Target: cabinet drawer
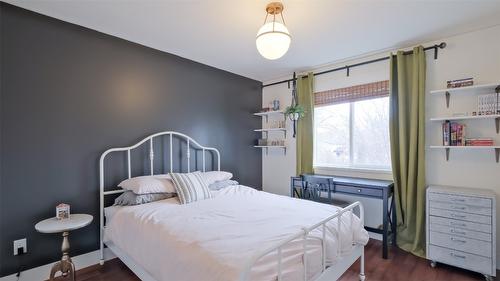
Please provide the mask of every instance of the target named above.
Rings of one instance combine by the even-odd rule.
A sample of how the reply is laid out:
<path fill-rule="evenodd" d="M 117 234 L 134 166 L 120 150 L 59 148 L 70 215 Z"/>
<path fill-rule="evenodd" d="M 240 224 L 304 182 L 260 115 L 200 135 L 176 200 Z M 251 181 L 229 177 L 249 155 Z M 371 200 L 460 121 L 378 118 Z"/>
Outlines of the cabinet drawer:
<path fill-rule="evenodd" d="M 452 235 L 446 234 L 430 231 L 430 244 L 443 247 L 474 254 L 492 258 L 492 243 L 469 238 Z"/>
<path fill-rule="evenodd" d="M 488 207 L 481 207 L 477 206 L 467 205 L 460 203 L 450 203 L 435 201 L 430 201 L 430 207 L 432 208 L 436 208 L 449 210 L 458 211 L 462 212 L 475 214 L 486 215 L 491 216 L 492 212 L 492 209 Z"/>
<path fill-rule="evenodd" d="M 459 267 L 471 270 L 485 274 L 490 275 L 494 275 L 493 268 L 492 259 L 476 255 L 453 250 L 440 247 L 432 245 L 429 245 L 428 259 Z"/>
<path fill-rule="evenodd" d="M 492 207 L 492 204 L 491 199 L 478 197 L 465 196 L 450 194 L 438 193 L 430 192 L 428 195 L 428 199 L 434 201 L 444 202 L 451 203 L 457 203 L 475 206 L 490 208 Z"/>
<path fill-rule="evenodd" d="M 433 216 L 429 216 L 429 222 L 432 226 L 432 224 L 437 224 L 450 227 L 455 227 L 463 229 L 472 230 L 490 234 L 492 233 L 492 229 L 491 225 L 487 224 L 483 224 L 465 221 L 451 219 Z"/>
<path fill-rule="evenodd" d="M 337 192 L 341 192 L 355 194 L 370 196 L 376 196 L 381 197 L 383 194 L 382 190 L 373 188 L 360 187 L 344 185 L 335 185 L 335 189 Z"/>
<path fill-rule="evenodd" d="M 484 224 L 490 224 L 492 223 L 492 219 L 490 216 L 486 216 L 466 213 L 447 210 L 433 208 L 429 208 L 430 212 L 430 215 L 449 218 L 459 220 L 461 220 L 473 222 Z"/>
<path fill-rule="evenodd" d="M 491 241 L 491 234 L 475 231 L 463 229 L 455 227 L 451 227 L 437 224 L 432 224 L 431 222 L 430 226 L 430 230 L 433 231 L 451 235 L 463 237 L 471 238 L 488 242 L 490 243 Z"/>

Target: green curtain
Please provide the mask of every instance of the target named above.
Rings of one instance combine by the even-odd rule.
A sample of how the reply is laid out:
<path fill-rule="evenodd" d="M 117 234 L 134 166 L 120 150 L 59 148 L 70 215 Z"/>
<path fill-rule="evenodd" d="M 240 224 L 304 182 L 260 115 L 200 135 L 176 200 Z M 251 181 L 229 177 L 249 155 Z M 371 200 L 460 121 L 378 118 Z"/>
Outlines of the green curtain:
<path fill-rule="evenodd" d="M 399 50 L 395 56 L 391 55 L 390 64 L 390 127 L 391 157 L 394 182 L 397 222 L 397 245 L 401 248 L 418 256 L 425 256 L 425 193 L 426 189 L 425 182 L 425 89 L 426 67 L 425 52 L 422 46 L 413 48 L 413 54 L 405 54 Z"/>
<path fill-rule="evenodd" d="M 301 118 L 297 123 L 297 128 L 296 151 L 297 151 L 296 162 L 297 175 L 308 173 L 313 173 L 313 138 L 314 134 L 313 129 L 313 116 L 314 112 L 313 91 L 314 76 L 311 71 L 307 76 L 299 76 L 297 80 L 297 90 L 298 104 L 304 108 L 305 112 L 305 117 Z"/>

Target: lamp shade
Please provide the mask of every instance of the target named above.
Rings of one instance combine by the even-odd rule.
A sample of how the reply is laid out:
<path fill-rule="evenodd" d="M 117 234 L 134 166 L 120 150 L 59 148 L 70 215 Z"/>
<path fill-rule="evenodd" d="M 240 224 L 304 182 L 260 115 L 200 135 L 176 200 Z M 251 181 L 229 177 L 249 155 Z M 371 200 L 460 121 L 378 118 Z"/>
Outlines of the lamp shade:
<path fill-rule="evenodd" d="M 263 57 L 270 60 L 274 60 L 279 58 L 283 56 L 288 50 L 291 42 L 291 37 L 286 26 L 278 22 L 273 21 L 265 24 L 260 28 L 257 34 L 256 41 L 256 45 L 259 52 Z"/>

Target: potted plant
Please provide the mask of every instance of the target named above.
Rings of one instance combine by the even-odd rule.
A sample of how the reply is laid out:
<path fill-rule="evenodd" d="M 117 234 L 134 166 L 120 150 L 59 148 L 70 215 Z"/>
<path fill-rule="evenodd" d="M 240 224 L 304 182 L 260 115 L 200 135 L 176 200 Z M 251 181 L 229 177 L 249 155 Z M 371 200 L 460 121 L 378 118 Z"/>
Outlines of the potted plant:
<path fill-rule="evenodd" d="M 287 107 L 284 112 L 285 116 L 289 118 L 293 123 L 293 136 L 295 139 L 297 126 L 297 121 L 305 116 L 305 109 L 300 105 L 293 103 L 292 104 L 292 105 Z"/>
<path fill-rule="evenodd" d="M 289 118 L 293 121 L 297 121 L 305 116 L 305 112 L 304 108 L 300 105 L 293 105 L 287 107 L 284 112 L 285 116 Z"/>

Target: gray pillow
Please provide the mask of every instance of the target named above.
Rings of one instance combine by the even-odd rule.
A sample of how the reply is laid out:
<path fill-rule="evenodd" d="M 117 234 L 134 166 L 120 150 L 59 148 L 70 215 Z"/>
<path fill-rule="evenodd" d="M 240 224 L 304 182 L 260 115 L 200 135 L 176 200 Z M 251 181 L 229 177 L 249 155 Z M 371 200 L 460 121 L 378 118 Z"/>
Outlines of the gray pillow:
<path fill-rule="evenodd" d="M 218 181 L 213 183 L 209 185 L 209 189 L 212 190 L 219 190 L 228 186 L 236 185 L 240 184 L 237 181 L 233 180 L 225 180 L 221 181 Z"/>
<path fill-rule="evenodd" d="M 123 192 L 120 196 L 115 199 L 115 201 L 114 205 L 127 206 L 143 204 L 152 202 L 169 198 L 176 196 L 176 194 L 174 193 L 155 193 L 143 194 L 139 195 L 134 193 L 134 192 L 128 190 Z"/>

